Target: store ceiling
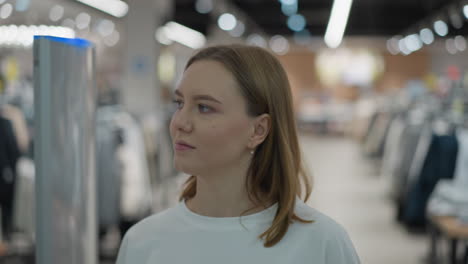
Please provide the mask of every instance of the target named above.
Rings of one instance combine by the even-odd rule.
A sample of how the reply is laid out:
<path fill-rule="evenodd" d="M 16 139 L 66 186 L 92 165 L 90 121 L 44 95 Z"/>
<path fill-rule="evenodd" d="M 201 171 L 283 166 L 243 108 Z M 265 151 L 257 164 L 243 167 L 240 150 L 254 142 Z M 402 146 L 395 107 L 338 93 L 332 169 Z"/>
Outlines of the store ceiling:
<path fill-rule="evenodd" d="M 430 27 L 438 15 L 449 23 L 449 7 L 454 8 L 455 13 L 462 18 L 463 26 L 460 30 L 450 26 L 449 35 L 468 35 L 468 26 L 462 12 L 463 4 L 462 0 L 354 0 L 352 6 L 347 27 L 344 36 L 392 36 L 400 34 L 407 34 L 425 27 Z M 281 3 L 277 0 L 226 0 L 233 6 L 241 11 L 256 23 L 266 33 L 270 35 L 280 34 L 289 36 L 295 33 L 287 27 L 287 16 L 281 12 Z M 315 36 L 323 36 L 327 26 L 333 0 L 298 0 L 298 13 L 305 17 L 307 24 L 306 28 Z M 178 22 L 206 34 L 209 23 L 216 23 L 216 17 L 200 14 L 195 9 L 195 0 L 176 0 L 174 19 Z"/>

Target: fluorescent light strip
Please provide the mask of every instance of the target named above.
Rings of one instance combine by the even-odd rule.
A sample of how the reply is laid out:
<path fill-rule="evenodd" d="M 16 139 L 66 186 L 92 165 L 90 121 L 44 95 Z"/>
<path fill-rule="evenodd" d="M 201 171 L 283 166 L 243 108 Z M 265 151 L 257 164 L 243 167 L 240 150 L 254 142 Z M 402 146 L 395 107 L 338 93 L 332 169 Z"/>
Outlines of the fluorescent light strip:
<path fill-rule="evenodd" d="M 330 18 L 325 35 L 325 42 L 330 48 L 334 48 L 338 47 L 341 43 L 344 33 L 348 20 L 350 9 L 352 4 L 352 0 L 334 0 Z"/>
<path fill-rule="evenodd" d="M 128 12 L 128 4 L 122 1 L 118 0 L 75 0 L 77 1 L 104 12 L 116 17 L 120 18 L 125 16 Z"/>
<path fill-rule="evenodd" d="M 198 49 L 205 45 L 206 41 L 205 36 L 201 33 L 192 29 L 172 21 L 167 23 L 164 27 L 164 32 L 167 38 L 194 49 Z"/>
<path fill-rule="evenodd" d="M 14 25 L 4 25 L 0 27 L 0 46 L 6 45 L 9 46 L 21 46 L 28 47 L 32 46 L 33 42 L 34 35 L 39 35 L 60 37 L 67 38 L 75 38 L 75 31 L 67 27 L 49 26 L 42 25 L 38 26 L 34 25 L 29 26 L 21 25 L 20 26 Z"/>

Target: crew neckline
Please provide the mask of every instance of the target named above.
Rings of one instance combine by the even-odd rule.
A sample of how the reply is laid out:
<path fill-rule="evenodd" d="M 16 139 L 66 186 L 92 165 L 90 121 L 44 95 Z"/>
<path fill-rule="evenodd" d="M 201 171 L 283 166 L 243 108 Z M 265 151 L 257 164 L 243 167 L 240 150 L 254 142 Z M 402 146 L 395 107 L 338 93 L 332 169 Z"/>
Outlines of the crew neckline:
<path fill-rule="evenodd" d="M 268 222 L 272 222 L 276 213 L 278 206 L 278 202 L 265 209 L 259 212 L 247 215 L 242 216 L 230 217 L 214 217 L 201 215 L 194 212 L 189 209 L 186 205 L 185 199 L 181 200 L 179 203 L 179 207 L 181 212 L 185 219 L 189 221 L 190 224 L 194 224 L 200 227 L 211 229 L 233 229 L 242 228 L 242 225 L 247 226 L 245 225 L 259 224 Z"/>

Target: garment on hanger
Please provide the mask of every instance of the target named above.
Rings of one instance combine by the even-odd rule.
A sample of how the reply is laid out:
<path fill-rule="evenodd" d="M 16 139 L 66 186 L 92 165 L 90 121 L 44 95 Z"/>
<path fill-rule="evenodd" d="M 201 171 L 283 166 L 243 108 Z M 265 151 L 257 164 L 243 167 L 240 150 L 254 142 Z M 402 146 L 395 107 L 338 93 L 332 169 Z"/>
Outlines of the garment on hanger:
<path fill-rule="evenodd" d="M 152 194 L 150 176 L 144 143 L 143 134 L 136 120 L 128 114 L 122 112 L 115 118 L 118 125 L 122 130 L 123 143 L 119 147 L 117 151 L 117 156 L 122 165 L 121 201 L 121 216 L 128 220 L 138 220 L 143 218 L 151 213 L 153 196 Z"/>
<path fill-rule="evenodd" d="M 454 180 L 457 185 L 467 186 L 467 194 L 468 192 L 468 129 L 464 129 L 460 128 L 456 132 L 457 139 L 459 143 L 459 150 L 457 158 L 457 163 L 455 171 Z"/>
<path fill-rule="evenodd" d="M 397 167 L 395 167 L 393 178 L 393 188 L 395 196 L 398 200 L 405 195 L 405 190 L 407 190 L 408 181 L 410 168 L 414 159 L 418 144 L 419 137 L 421 136 L 421 131 L 425 125 L 422 123 L 414 123 L 408 122 L 405 127 L 401 136 L 400 145 L 400 151 L 398 154 L 397 163 Z"/>
<path fill-rule="evenodd" d="M 28 128 L 26 123 L 25 118 L 21 110 L 14 106 L 6 104 L 0 108 L 0 114 L 5 118 L 11 121 L 12 123 L 14 133 L 17 140 L 17 144 L 21 152 L 22 153 L 26 153 L 28 150 L 30 138 Z"/>
<path fill-rule="evenodd" d="M 98 223 L 100 228 L 105 229 L 111 226 L 118 225 L 120 221 L 121 177 L 122 177 L 120 164 L 117 158 L 117 150 L 120 143 L 120 130 L 113 121 L 112 113 L 98 110 L 97 113 L 96 140 L 97 176 L 97 195 Z"/>
<path fill-rule="evenodd" d="M 27 235 L 32 240 L 35 235 L 35 167 L 34 163 L 30 158 L 22 157 L 18 160 L 17 167 L 17 177 L 14 200 L 13 228 Z"/>
<path fill-rule="evenodd" d="M 2 209 L 2 227 L 3 235 L 8 238 L 12 223 L 13 205 L 16 177 L 16 165 L 20 155 L 20 153 L 14 133 L 12 125 L 10 121 L 0 116 L 0 206 Z"/>
<path fill-rule="evenodd" d="M 458 152 L 458 142 L 454 133 L 447 135 L 441 135 L 433 134 L 427 155 L 424 161 L 422 169 L 420 174 L 413 182 L 409 182 L 409 191 L 406 200 L 404 215 L 404 222 L 409 226 L 424 226 L 426 223 L 426 208 L 428 200 L 437 183 L 441 179 L 452 179 L 454 175 L 457 154 Z"/>

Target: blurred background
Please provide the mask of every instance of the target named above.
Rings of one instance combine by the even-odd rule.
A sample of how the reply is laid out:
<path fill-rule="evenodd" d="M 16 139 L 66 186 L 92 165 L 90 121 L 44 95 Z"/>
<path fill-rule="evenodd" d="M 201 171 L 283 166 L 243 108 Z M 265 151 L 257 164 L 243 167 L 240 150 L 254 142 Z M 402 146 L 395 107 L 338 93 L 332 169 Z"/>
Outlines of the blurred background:
<path fill-rule="evenodd" d="M 468 59 L 466 38 L 468 34 L 468 0 L 193 0 L 0 0 L 0 263 L 45 263 L 35 259 L 41 251 L 54 250 L 70 263 L 114 263 L 121 238 L 130 227 L 145 217 L 176 205 L 181 186 L 187 176 L 172 167 L 172 145 L 167 127 L 174 110 L 172 95 L 186 62 L 196 49 L 215 44 L 242 43 L 264 47 L 276 55 L 287 71 L 293 95 L 295 116 L 305 161 L 313 175 L 314 189 L 308 203 L 333 218 L 347 229 L 363 263 L 464 263 L 468 263 Z M 33 35 L 44 35 L 68 38 L 83 38 L 94 44 L 93 90 L 95 94 L 95 168 L 93 188 L 82 187 L 77 180 L 55 184 L 58 189 L 70 183 L 70 201 L 77 203 L 79 195 L 89 196 L 96 209 L 87 214 L 93 225 L 91 235 L 84 239 L 74 239 L 81 222 L 70 211 L 57 229 L 44 231 L 38 218 L 46 212 L 40 208 L 61 205 L 44 204 L 36 192 L 36 183 L 48 177 L 37 174 L 39 162 L 54 163 L 54 159 L 38 155 L 34 147 L 41 144 L 34 103 L 37 94 L 33 46 Z M 82 262 L 59 249 L 77 248 L 80 243 L 92 246 L 69 251 L 90 256 Z M 40 230 L 62 242 L 50 245 L 39 236 Z M 59 70 L 51 73 L 58 80 L 66 74 Z"/>

